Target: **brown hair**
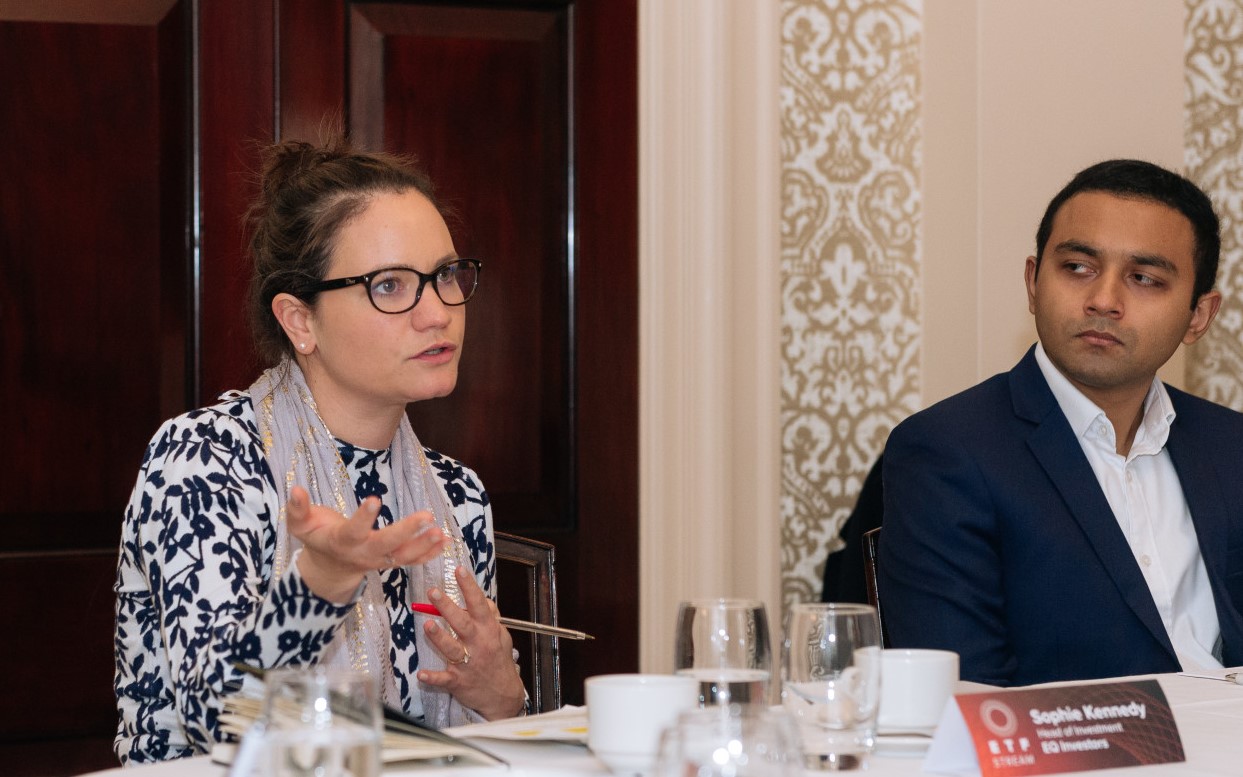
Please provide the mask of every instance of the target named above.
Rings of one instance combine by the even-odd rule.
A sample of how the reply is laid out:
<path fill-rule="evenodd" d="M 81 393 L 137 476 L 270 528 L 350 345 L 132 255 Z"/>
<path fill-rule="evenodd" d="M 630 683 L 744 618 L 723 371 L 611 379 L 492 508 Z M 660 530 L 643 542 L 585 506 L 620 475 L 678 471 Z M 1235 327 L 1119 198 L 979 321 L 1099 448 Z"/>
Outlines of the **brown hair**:
<path fill-rule="evenodd" d="M 319 294 L 305 292 L 307 286 L 324 278 L 338 232 L 349 220 L 362 212 L 373 195 L 384 192 L 399 193 L 411 190 L 419 191 L 439 210 L 430 180 L 409 158 L 354 149 L 342 135 L 322 147 L 300 141 L 284 141 L 264 149 L 260 191 L 246 215 L 251 231 L 249 250 L 254 265 L 249 297 L 249 315 L 257 353 L 262 361 L 272 366 L 295 351 L 271 310 L 272 299 L 279 293 L 289 293 L 312 305 Z"/>

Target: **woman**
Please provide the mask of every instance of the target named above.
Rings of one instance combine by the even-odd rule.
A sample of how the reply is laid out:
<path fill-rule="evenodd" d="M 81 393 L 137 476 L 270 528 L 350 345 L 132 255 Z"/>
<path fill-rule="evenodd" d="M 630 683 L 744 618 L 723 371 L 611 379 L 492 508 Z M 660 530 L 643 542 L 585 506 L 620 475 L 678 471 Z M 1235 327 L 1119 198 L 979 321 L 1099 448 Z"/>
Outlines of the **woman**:
<path fill-rule="evenodd" d="M 126 513 L 117 581 L 116 689 L 120 718 L 115 748 L 124 764 L 202 754 L 223 736 L 217 723 L 222 697 L 239 689 L 244 678 L 234 661 L 265 668 L 323 663 L 364 669 L 378 676 L 385 701 L 437 726 L 510 716 L 523 710 L 525 693 L 513 661 L 511 637 L 496 619 L 491 513 L 486 495 L 472 470 L 419 445 L 405 414 L 407 403 L 448 394 L 455 386 L 464 332 L 465 307 L 477 284 L 478 262 L 458 258 L 427 179 L 393 156 L 355 152 L 342 141 L 326 149 L 290 141 L 269 149 L 260 195 L 253 208 L 251 317 L 260 353 L 273 365 L 248 389 L 164 423 L 150 444 Z M 410 612 L 411 601 L 430 601 L 441 609 L 445 623 Z"/>

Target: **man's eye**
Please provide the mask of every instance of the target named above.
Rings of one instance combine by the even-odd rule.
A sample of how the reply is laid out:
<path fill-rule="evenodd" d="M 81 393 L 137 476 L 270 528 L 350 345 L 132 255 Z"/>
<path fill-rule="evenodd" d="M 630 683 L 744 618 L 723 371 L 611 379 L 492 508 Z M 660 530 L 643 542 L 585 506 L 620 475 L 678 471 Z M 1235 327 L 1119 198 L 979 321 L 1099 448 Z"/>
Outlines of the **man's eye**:
<path fill-rule="evenodd" d="M 442 266 L 436 273 L 436 281 L 438 284 L 445 283 L 451 283 L 454 279 L 457 272 L 457 264 L 453 263 Z"/>

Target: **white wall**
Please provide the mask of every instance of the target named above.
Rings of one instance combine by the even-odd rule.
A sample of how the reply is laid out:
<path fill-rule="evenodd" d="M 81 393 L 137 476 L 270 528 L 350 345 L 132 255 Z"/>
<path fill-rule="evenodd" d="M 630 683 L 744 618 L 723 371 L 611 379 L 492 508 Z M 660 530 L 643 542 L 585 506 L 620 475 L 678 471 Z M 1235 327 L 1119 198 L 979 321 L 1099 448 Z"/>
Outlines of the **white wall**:
<path fill-rule="evenodd" d="M 978 0 L 974 2 L 926 2 L 924 12 L 924 299 L 923 398 L 926 405 L 1012 366 L 1036 337 L 1022 284 L 1023 260 L 1034 252 L 1034 234 L 1046 203 L 1078 170 L 1108 157 L 1138 157 L 1175 169 L 1183 168 L 1183 86 L 1184 4 L 1179 0 Z M 1181 360 L 1162 376 L 1181 385 Z"/>
<path fill-rule="evenodd" d="M 796 553 L 824 554 L 783 538 L 778 417 L 780 316 L 777 293 L 780 240 L 779 15 L 797 0 L 640 0 L 640 392 L 641 668 L 666 672 L 671 666 L 673 608 L 682 597 L 715 594 L 755 595 L 767 601 L 778 629 L 781 574 L 808 567 Z M 1183 156 L 1183 0 L 924 0 L 922 10 L 922 216 L 919 257 L 923 297 L 914 308 L 921 332 L 919 382 L 923 406 L 1011 367 L 1035 337 L 1021 281 L 1044 205 L 1076 171 L 1103 158 L 1131 155 L 1181 169 Z M 838 467 L 842 451 L 831 448 L 795 455 L 817 456 L 820 469 Z M 1162 376 L 1181 384 L 1181 360 Z M 809 0 L 833 10 L 839 0 Z"/>
<path fill-rule="evenodd" d="M 780 545 L 777 416 L 779 199 L 777 167 L 777 5 L 769 0 L 640 0 L 640 667 L 645 671 L 671 672 L 676 604 L 685 598 L 746 595 L 777 607 Z"/>

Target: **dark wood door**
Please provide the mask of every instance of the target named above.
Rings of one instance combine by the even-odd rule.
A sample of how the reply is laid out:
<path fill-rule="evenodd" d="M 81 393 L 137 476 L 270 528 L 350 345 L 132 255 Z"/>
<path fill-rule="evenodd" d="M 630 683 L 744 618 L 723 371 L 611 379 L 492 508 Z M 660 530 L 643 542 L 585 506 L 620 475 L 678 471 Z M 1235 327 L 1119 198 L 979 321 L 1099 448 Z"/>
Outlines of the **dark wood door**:
<path fill-rule="evenodd" d="M 0 4 L 0 168 L 0 425 L 9 441 L 0 466 L 0 580 L 10 592 L 0 613 L 15 635 L 0 642 L 0 753 L 9 774 L 67 774 L 110 765 L 115 714 L 111 688 L 112 581 L 120 519 L 145 444 L 160 420 L 253 380 L 256 368 L 241 306 L 248 270 L 242 251 L 241 215 L 254 188 L 255 145 L 279 137 L 314 137 L 326 116 L 338 115 L 363 142 L 420 157 L 459 216 L 452 225 L 460 252 L 485 261 L 482 291 L 471 307 L 460 391 L 411 413 L 424 440 L 475 467 L 490 490 L 498 528 L 557 545 L 561 620 L 602 639 L 561 645 L 567 702 L 580 702 L 585 675 L 637 668 L 637 271 L 636 10 L 634 0 L 354 3 L 339 0 L 134 0 L 125 4 L 29 1 Z"/>
<path fill-rule="evenodd" d="M 162 1 L 113 4 L 4 3 L 0 8 L 0 225 L 0 423 L 6 440 L 0 459 L 0 614 L 0 761 L 6 774 L 58 774 L 115 765 L 110 743 L 117 719 L 111 681 L 115 568 L 121 515 L 146 443 L 162 417 L 186 407 L 187 257 L 186 135 L 189 4 Z"/>
<path fill-rule="evenodd" d="M 635 7 L 632 2 L 456 3 L 318 1 L 284 6 L 278 22 L 279 131 L 283 137 L 318 137 L 325 118 L 344 107 L 345 124 L 360 145 L 413 155 L 429 170 L 453 216 L 450 224 L 459 253 L 484 261 L 480 292 L 468 307 L 466 348 L 458 388 L 451 397 L 418 404 L 410 412 L 422 441 L 465 462 L 479 473 L 492 499 L 497 528 L 557 545 L 561 621 L 606 639 L 561 646 L 566 702 L 582 703 L 582 680 L 590 674 L 637 669 L 637 188 Z"/>

